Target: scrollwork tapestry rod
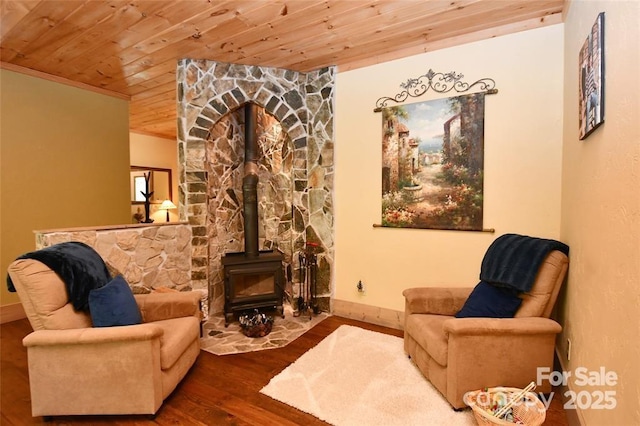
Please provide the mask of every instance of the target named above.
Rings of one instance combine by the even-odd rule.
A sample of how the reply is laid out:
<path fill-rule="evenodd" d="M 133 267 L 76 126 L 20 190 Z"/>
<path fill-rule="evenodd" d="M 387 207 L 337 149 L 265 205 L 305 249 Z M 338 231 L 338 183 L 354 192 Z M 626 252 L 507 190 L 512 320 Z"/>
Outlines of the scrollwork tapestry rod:
<path fill-rule="evenodd" d="M 382 97 L 377 100 L 374 112 L 380 112 L 384 108 L 389 107 L 389 102 L 402 103 L 410 97 L 418 97 L 424 94 L 430 89 L 438 93 L 447 93 L 454 89 L 458 93 L 466 92 L 475 87 L 487 94 L 495 94 L 499 92 L 495 87 L 495 81 L 490 78 L 482 78 L 470 84 L 462 80 L 464 76 L 453 71 L 448 73 L 434 72 L 431 68 L 427 73 L 416 78 L 409 78 L 405 83 L 401 83 L 400 87 L 404 89 L 393 97 Z"/>

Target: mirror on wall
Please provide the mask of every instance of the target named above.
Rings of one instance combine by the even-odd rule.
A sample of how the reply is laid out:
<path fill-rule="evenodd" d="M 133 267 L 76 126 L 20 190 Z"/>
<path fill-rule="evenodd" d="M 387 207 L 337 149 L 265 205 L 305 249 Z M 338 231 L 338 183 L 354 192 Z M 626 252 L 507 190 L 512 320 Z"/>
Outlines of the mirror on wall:
<path fill-rule="evenodd" d="M 132 204 L 144 204 L 145 200 L 144 192 L 146 192 L 146 186 L 145 175 L 149 175 L 149 191 L 154 193 L 149 202 L 158 204 L 165 200 L 172 200 L 172 182 L 171 169 L 137 166 L 131 166 L 130 173 L 131 200 Z"/>

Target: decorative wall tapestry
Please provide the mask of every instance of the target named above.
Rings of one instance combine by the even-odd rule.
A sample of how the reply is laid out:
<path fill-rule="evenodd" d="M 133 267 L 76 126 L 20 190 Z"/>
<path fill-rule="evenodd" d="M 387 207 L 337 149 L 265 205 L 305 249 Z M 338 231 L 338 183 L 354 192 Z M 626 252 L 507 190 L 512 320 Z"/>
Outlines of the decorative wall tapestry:
<path fill-rule="evenodd" d="M 483 231 L 484 118 L 485 93 L 498 93 L 493 87 L 493 79 L 482 79 L 472 85 L 461 82 L 462 75 L 434 73 L 430 70 L 423 78 L 428 78 L 427 83 L 414 78 L 401 86 L 407 90 L 393 98 L 379 98 L 377 111 L 382 111 L 382 225 L 374 225 L 388 227 Z M 403 105 L 387 106 L 388 101 L 398 102 L 429 88 L 441 93 L 454 89 L 459 92 L 467 90 L 480 82 L 484 92 Z M 444 78 L 439 84 L 433 78 Z"/>
<path fill-rule="evenodd" d="M 604 12 L 599 14 L 594 24 L 579 53 L 580 80 L 579 95 L 579 139 L 584 139 L 604 122 Z"/>

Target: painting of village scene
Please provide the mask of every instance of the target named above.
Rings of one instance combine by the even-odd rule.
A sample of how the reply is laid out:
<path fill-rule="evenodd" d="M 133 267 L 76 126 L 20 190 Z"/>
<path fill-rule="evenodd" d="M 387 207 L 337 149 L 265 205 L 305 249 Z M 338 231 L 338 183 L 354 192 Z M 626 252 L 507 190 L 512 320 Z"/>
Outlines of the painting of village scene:
<path fill-rule="evenodd" d="M 484 93 L 473 94 L 391 107 L 382 109 L 383 124 L 382 149 L 383 153 L 382 170 L 382 225 L 386 227 L 420 228 L 462 230 L 482 230 L 483 226 L 484 114 Z"/>

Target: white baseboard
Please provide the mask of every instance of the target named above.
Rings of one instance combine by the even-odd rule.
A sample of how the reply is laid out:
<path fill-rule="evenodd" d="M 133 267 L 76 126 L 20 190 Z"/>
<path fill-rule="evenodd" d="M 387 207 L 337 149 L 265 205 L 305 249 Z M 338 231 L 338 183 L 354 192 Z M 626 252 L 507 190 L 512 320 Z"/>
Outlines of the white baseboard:
<path fill-rule="evenodd" d="M 20 302 L 8 305 L 0 306 L 0 324 L 3 324 L 7 322 L 10 322 L 25 318 L 26 318 L 26 314 Z"/>
<path fill-rule="evenodd" d="M 338 316 L 344 317 L 396 329 L 403 330 L 404 324 L 404 312 L 362 304 L 342 300 L 334 299 L 332 302 L 332 314 Z"/>

